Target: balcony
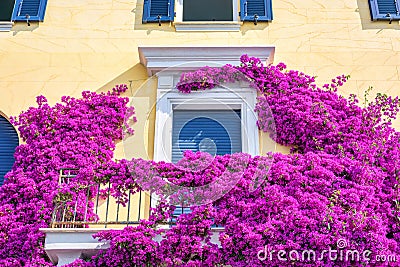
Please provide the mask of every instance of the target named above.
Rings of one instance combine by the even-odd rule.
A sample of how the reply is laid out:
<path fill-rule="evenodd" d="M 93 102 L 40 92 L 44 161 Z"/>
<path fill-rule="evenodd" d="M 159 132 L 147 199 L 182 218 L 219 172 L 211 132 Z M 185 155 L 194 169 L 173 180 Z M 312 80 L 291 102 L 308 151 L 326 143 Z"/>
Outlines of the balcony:
<path fill-rule="evenodd" d="M 51 261 L 58 266 L 60 266 L 70 263 L 79 258 L 87 258 L 96 254 L 100 250 L 106 249 L 110 246 L 108 242 L 101 242 L 92 236 L 98 232 L 113 229 L 122 229 L 127 226 L 139 225 L 140 220 L 148 218 L 152 200 L 150 193 L 143 191 L 136 192 L 131 190 L 127 191 L 125 196 L 127 200 L 126 204 L 123 204 L 114 197 L 112 193 L 112 185 L 109 183 L 97 183 L 99 184 L 80 185 L 73 198 L 59 197 L 53 212 L 50 228 L 41 228 L 40 231 L 46 234 L 45 245 L 45 250 Z M 60 191 L 62 192 L 63 187 L 68 187 L 76 176 L 79 171 L 75 169 L 61 169 L 59 179 Z M 220 245 L 219 234 L 224 228 L 213 226 L 212 231 L 211 242 Z M 173 218 L 168 222 L 164 224 L 160 224 L 158 228 L 169 228 L 175 223 L 180 214 L 184 212 L 184 207 L 181 212 L 174 213 Z M 158 235 L 154 239 L 159 242 L 163 239 L 163 235 Z"/>

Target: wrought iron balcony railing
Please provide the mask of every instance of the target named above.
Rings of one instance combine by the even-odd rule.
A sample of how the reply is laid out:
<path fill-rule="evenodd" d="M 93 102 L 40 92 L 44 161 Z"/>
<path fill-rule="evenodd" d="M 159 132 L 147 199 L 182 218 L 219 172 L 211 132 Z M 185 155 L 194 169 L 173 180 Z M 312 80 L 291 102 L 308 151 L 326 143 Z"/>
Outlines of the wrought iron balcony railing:
<path fill-rule="evenodd" d="M 121 228 L 130 225 L 135 225 L 139 224 L 141 219 L 145 219 L 149 217 L 151 202 L 151 194 L 145 191 L 141 191 L 133 193 L 129 190 L 125 191 L 127 199 L 126 204 L 122 204 L 113 197 L 111 193 L 113 185 L 109 182 L 105 184 L 98 183 L 86 185 L 78 184 L 79 189 L 74 189 L 76 193 L 75 197 L 58 198 L 52 215 L 51 228 L 107 228 L 110 224 L 114 228 Z M 79 171 L 78 169 L 60 169 L 59 180 L 60 189 L 71 184 L 73 188 L 78 183 L 70 184 L 76 177 Z M 191 212 L 190 207 L 177 206 L 170 220 L 164 224 L 170 226 L 175 225 L 179 216 L 182 214 Z M 220 226 L 214 224 L 211 228 L 220 228 Z"/>
<path fill-rule="evenodd" d="M 140 220 L 148 217 L 151 198 L 149 193 L 142 191 L 136 193 L 126 192 L 128 201 L 125 206 L 120 203 L 110 194 L 111 188 L 111 183 L 104 184 L 93 184 L 84 186 L 80 186 L 76 199 L 62 199 L 57 201 L 52 217 L 51 228 L 75 228 L 96 227 L 108 227 L 108 225 L 122 226 L 138 224 Z M 68 185 L 76 176 L 79 170 L 73 169 L 60 169 L 59 185 Z"/>

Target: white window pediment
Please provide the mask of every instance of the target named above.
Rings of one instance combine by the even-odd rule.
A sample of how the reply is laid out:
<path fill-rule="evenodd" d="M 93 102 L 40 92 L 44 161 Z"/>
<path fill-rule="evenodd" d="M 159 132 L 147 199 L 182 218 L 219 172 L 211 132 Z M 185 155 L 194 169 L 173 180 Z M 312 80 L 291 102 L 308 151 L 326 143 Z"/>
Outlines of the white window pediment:
<path fill-rule="evenodd" d="M 240 147 L 242 152 L 248 153 L 254 156 L 259 154 L 259 136 L 256 124 L 257 116 L 254 111 L 257 93 L 254 89 L 249 87 L 246 82 L 239 82 L 204 91 L 195 91 L 189 94 L 180 93 L 175 87 L 183 72 L 197 69 L 206 66 L 221 66 L 227 64 L 238 65 L 242 54 L 259 57 L 266 63 L 272 62 L 275 47 L 268 46 L 246 47 L 139 47 L 141 63 L 147 67 L 149 76 L 156 74 L 158 78 L 156 110 L 156 119 L 154 143 L 154 160 L 172 162 L 173 145 L 173 134 L 178 134 L 173 122 L 174 114 L 178 109 L 180 114 L 186 110 L 192 115 L 194 110 L 202 117 L 207 117 L 207 111 L 216 110 L 222 112 L 231 110 L 240 113 L 241 124 L 239 128 L 241 141 Z M 220 125 L 225 125 L 225 121 L 220 121 Z M 219 120 L 224 120 L 222 115 Z M 233 130 L 227 128 L 228 132 Z"/>

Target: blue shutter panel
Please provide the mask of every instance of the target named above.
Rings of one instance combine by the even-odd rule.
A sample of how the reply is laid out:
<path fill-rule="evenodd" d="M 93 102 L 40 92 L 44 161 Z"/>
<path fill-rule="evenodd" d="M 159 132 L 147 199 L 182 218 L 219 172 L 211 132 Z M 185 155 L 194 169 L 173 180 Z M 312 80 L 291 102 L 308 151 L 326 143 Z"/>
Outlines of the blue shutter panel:
<path fill-rule="evenodd" d="M 192 212 L 191 208 L 189 207 L 175 206 L 175 209 L 172 215 L 170 222 L 173 225 L 175 225 L 177 221 L 177 217 L 178 219 L 180 215 L 184 214 L 188 214 Z M 214 224 L 210 226 L 212 227 L 210 228 L 215 228 L 219 226 L 215 224 Z"/>
<path fill-rule="evenodd" d="M 173 225 L 175 225 L 180 215 L 184 214 L 188 214 L 192 212 L 190 208 L 190 207 L 175 206 L 175 209 L 172 215 L 172 217 L 170 221 L 170 226 Z"/>
<path fill-rule="evenodd" d="M 172 215 L 172 217 L 171 221 L 173 224 L 176 223 L 177 218 L 181 215 L 183 214 L 187 214 L 191 213 L 191 211 L 190 207 L 188 207 L 176 206 L 176 207 Z"/>
<path fill-rule="evenodd" d="M 15 149 L 19 143 L 18 135 L 13 126 L 9 123 L 7 119 L 6 119 L 0 115 L 0 185 L 2 185 L 4 181 L 4 176 L 11 170 L 14 163 L 14 157 Z"/>
<path fill-rule="evenodd" d="M 143 14 L 142 21 L 144 23 L 158 22 L 158 16 L 160 16 L 160 21 L 162 22 L 166 22 L 173 21 L 174 19 L 174 0 L 144 0 Z"/>
<path fill-rule="evenodd" d="M 172 162 L 176 162 L 181 159 L 185 150 L 208 152 L 213 155 L 222 155 L 236 153 L 242 151 L 241 138 L 241 127 L 240 110 L 213 110 L 209 111 L 191 110 L 175 110 L 173 114 L 172 141 Z"/>
<path fill-rule="evenodd" d="M 272 12 L 272 0 L 241 0 L 241 7 L 240 16 L 242 21 L 254 21 L 256 15 L 258 16 L 257 21 L 272 21 L 273 17 Z"/>
<path fill-rule="evenodd" d="M 371 15 L 372 20 L 400 20 L 400 1 L 392 0 L 369 0 L 370 9 Z"/>
<path fill-rule="evenodd" d="M 13 22 L 14 21 L 26 21 L 26 15 L 30 16 L 29 20 L 32 21 L 43 21 L 47 4 L 47 0 L 16 0 L 12 17 Z"/>

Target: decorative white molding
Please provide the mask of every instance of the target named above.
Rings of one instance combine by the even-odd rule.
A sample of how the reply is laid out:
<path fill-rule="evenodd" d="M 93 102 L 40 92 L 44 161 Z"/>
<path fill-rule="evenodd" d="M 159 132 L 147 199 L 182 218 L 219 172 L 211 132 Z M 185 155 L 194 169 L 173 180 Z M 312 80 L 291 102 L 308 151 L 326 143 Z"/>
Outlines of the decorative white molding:
<path fill-rule="evenodd" d="M 168 69 L 180 72 L 190 70 L 197 69 L 206 65 L 211 66 L 221 66 L 226 64 L 239 65 L 241 55 L 246 54 L 250 56 L 257 57 L 267 64 L 273 63 L 275 48 L 274 46 L 256 45 L 248 46 L 245 45 L 241 46 L 141 46 L 138 48 L 139 52 L 140 62 L 147 68 L 149 77 L 162 70 Z"/>
<path fill-rule="evenodd" d="M 235 32 L 240 31 L 240 26 L 241 28 L 242 23 L 238 22 L 232 22 L 234 21 L 230 22 L 174 22 L 174 25 L 177 32 L 182 31 L 199 31 L 201 32 L 210 31 Z"/>
<path fill-rule="evenodd" d="M 11 22 L 0 21 L 0 32 L 6 32 L 10 31 L 12 27 L 14 24 L 14 23 L 10 21 Z"/>

